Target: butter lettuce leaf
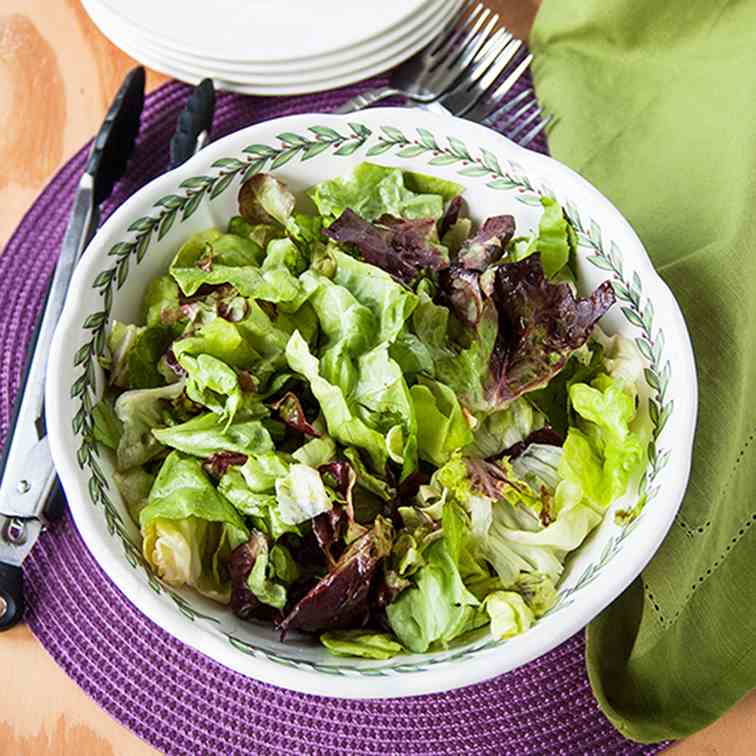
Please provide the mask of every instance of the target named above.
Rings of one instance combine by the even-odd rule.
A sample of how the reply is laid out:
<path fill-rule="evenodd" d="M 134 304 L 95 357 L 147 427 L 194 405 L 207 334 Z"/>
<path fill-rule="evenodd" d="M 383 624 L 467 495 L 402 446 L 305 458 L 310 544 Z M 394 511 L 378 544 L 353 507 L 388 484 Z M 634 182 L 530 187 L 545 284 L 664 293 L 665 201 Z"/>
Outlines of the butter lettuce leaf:
<path fill-rule="evenodd" d="M 217 491 L 203 470 L 200 461 L 173 451 L 166 459 L 162 465 L 150 492 L 147 505 L 140 514 L 139 523 L 144 530 L 157 518 L 176 520 L 194 517 L 205 521 L 223 523 L 232 530 L 232 541 L 237 545 L 247 539 L 248 531 L 242 519 L 236 511 Z"/>
<path fill-rule="evenodd" d="M 274 450 L 274 444 L 270 434 L 262 421 L 256 419 L 227 423 L 220 418 L 218 414 L 209 412 L 197 416 L 183 423 L 152 431 L 153 435 L 161 445 L 198 457 L 205 458 L 220 452 L 234 452 L 247 455 Z"/>
<path fill-rule="evenodd" d="M 484 606 L 491 620 L 491 633 L 493 637 L 502 640 L 507 639 L 526 631 L 534 621 L 534 615 L 520 594 L 512 591 L 496 591 L 489 594 L 484 601 Z"/>
<path fill-rule="evenodd" d="M 636 414 L 634 394 L 625 390 L 623 379 L 613 379 L 601 373 L 591 384 L 573 384 L 569 391 L 570 401 L 579 419 L 577 427 L 570 428 L 564 446 L 564 452 L 560 466 L 562 476 L 580 489 L 591 504 L 602 511 L 613 501 L 624 494 L 633 475 L 638 472 L 642 463 L 644 446 L 640 435 L 629 428 Z"/>
<path fill-rule="evenodd" d="M 285 184 L 270 174 L 264 173 L 257 173 L 244 182 L 239 193 L 239 209 L 241 216 L 250 224 L 280 224 L 285 226 L 293 212 L 295 204 L 295 197 L 288 189 Z"/>
<path fill-rule="evenodd" d="M 159 577 L 173 586 L 189 585 L 215 600 L 227 603 L 230 598 L 230 583 L 220 570 L 220 564 L 235 547 L 247 540 L 248 532 L 244 522 L 230 503 L 218 493 L 203 471 L 199 461 L 183 457 L 175 451 L 166 458 L 151 489 L 147 504 L 138 515 L 142 533 L 144 557 Z"/>
<path fill-rule="evenodd" d="M 422 378 L 410 390 L 417 421 L 418 451 L 420 458 L 439 467 L 447 462 L 454 451 L 467 446 L 473 441 L 473 434 L 468 421 L 464 414 L 454 391 L 443 383 Z"/>
<path fill-rule="evenodd" d="M 306 342 L 297 330 L 292 336 L 287 344 L 286 353 L 287 360 L 291 369 L 308 380 L 312 392 L 318 401 L 331 436 L 345 445 L 361 447 L 368 453 L 376 470 L 383 470 L 388 457 L 384 435 L 370 427 L 354 413 L 340 387 L 329 382 L 321 374 L 318 359 L 312 355 Z"/>
<path fill-rule="evenodd" d="M 546 277 L 553 278 L 566 267 L 576 247 L 576 233 L 565 216 L 561 205 L 553 198 L 542 196 L 541 201 L 543 212 L 537 233 L 524 248 L 516 250 L 515 259 L 522 259 L 538 251 L 540 255 Z"/>
<path fill-rule="evenodd" d="M 287 266 L 288 259 L 276 253 L 266 265 L 267 258 L 260 246 L 251 240 L 232 234 L 224 234 L 213 230 L 200 233 L 190 238 L 179 250 L 170 267 L 170 273 L 185 296 L 193 296 L 202 285 L 212 285 L 229 284 L 235 287 L 242 296 L 259 298 L 272 302 L 286 303 L 298 300 L 302 293 L 296 277 Z M 280 240 L 275 239 L 268 243 L 268 250 Z"/>
<path fill-rule="evenodd" d="M 433 643 L 447 644 L 467 629 L 480 601 L 464 586 L 457 564 L 452 557 L 446 537 L 430 545 L 424 552 L 425 563 L 412 578 L 412 586 L 404 590 L 386 609 L 388 620 L 391 628 L 403 646 L 415 653 L 425 653 Z"/>
<path fill-rule="evenodd" d="M 408 387 L 399 365 L 389 357 L 388 344 L 384 343 L 359 357 L 357 379 L 352 395 L 352 399 L 357 414 L 370 428 L 375 429 L 387 437 L 387 447 L 394 460 L 402 464 L 402 479 L 413 472 L 417 465 L 417 423 L 413 401 Z M 392 439 L 398 448 L 393 448 Z"/>
<path fill-rule="evenodd" d="M 320 641 L 327 648 L 329 652 L 337 656 L 354 656 L 371 659 L 382 660 L 388 660 L 403 652 L 402 646 L 388 633 L 381 633 L 369 630 L 334 630 L 320 634 Z"/>
<path fill-rule="evenodd" d="M 160 455 L 164 448 L 154 436 L 152 431 L 170 424 L 173 419 L 170 412 L 170 403 L 180 397 L 184 390 L 183 381 L 158 388 L 150 389 L 136 389 L 122 393 L 115 402 L 114 412 L 121 424 L 122 430 L 116 451 L 116 465 L 118 470 L 122 472 L 141 465 Z"/>
<path fill-rule="evenodd" d="M 297 463 L 290 466 L 285 477 L 276 480 L 275 487 L 278 505 L 282 521 L 287 524 L 296 525 L 310 520 L 332 508 L 332 503 L 324 484 L 317 470 L 305 464 Z"/>
<path fill-rule="evenodd" d="M 425 183 L 419 178 L 409 177 L 409 182 L 401 169 L 381 166 L 365 162 L 357 166 L 349 176 L 338 177 L 324 181 L 306 191 L 323 217 L 332 219 L 342 214 L 346 209 L 350 209 L 368 221 L 375 219 L 384 214 L 411 219 L 420 218 L 440 218 L 443 212 L 444 200 L 441 191 L 448 195 L 453 182 Z M 454 185 L 452 190 L 456 195 L 461 191 L 461 187 Z M 415 191 L 407 185 L 408 183 L 420 191 Z"/>
<path fill-rule="evenodd" d="M 395 281 L 391 276 L 383 271 L 354 258 L 339 250 L 335 250 L 336 271 L 334 277 L 334 282 L 350 291 L 357 301 L 370 310 L 375 321 L 379 324 L 376 338 L 378 342 L 393 344 L 418 303 L 418 297 Z"/>

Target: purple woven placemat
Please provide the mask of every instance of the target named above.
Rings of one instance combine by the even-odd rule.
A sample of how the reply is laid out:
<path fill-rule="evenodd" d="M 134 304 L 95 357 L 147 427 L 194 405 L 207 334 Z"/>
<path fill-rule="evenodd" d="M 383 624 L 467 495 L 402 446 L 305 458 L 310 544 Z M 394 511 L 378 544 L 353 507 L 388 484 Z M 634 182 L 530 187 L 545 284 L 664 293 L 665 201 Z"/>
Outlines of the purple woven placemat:
<path fill-rule="evenodd" d="M 626 740 L 613 729 L 593 699 L 584 668 L 584 647 L 581 633 L 533 663 L 488 682 L 443 694 L 396 700 L 350 701 L 302 695 L 256 682 L 226 668 L 183 645 L 137 611 L 101 571 L 81 540 L 68 514 L 41 538 L 24 567 L 28 605 L 26 621 L 46 649 L 74 680 L 116 719 L 160 750 L 170 754 L 396 754 L 654 754 L 665 745 L 641 746 Z M 85 161 L 85 147 L 64 166 L 28 212 L 0 257 L 0 300 L 11 305 L 0 310 L 0 437 L 5 438 L 23 355 L 64 231 L 73 191 Z M 166 166 L 168 141 L 189 88 L 171 82 L 147 96 L 141 135 L 128 177 L 121 182 L 104 211 L 105 215 Z M 327 111 L 380 79 L 328 93 L 283 99 L 219 95 L 214 134 L 215 138 L 258 121 L 298 112 Z M 545 152 L 542 138 L 533 146 Z"/>

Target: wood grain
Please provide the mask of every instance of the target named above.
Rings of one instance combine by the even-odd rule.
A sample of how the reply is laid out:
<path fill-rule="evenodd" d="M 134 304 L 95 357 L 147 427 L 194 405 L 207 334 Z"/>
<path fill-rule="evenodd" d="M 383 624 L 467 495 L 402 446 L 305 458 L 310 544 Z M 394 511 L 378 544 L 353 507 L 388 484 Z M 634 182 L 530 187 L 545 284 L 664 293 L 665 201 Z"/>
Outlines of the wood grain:
<path fill-rule="evenodd" d="M 99 34 L 77 0 L 2 0 L 0 7 L 0 111 L 3 127 L 0 131 L 0 247 L 4 244 L 26 209 L 62 163 L 88 139 L 97 128 L 126 71 L 136 63 Z M 118 753 L 139 756 L 157 753 L 114 721 L 78 688 L 43 650 L 26 627 L 18 627 L 0 638 L 0 756 L 107 756 Z M 713 726 L 673 748 L 674 756 L 751 756 L 756 740 L 756 693 L 752 695 Z M 540 0 L 487 0 L 516 35 L 526 38 Z M 148 89 L 166 80 L 162 75 L 148 71 Z"/>

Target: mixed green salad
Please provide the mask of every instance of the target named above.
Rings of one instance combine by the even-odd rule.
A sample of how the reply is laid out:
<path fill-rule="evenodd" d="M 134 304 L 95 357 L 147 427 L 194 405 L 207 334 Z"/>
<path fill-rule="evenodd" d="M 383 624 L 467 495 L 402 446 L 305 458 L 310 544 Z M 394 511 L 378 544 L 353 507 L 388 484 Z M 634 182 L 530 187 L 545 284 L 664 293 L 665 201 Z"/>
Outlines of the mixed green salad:
<path fill-rule="evenodd" d="M 95 409 L 96 437 L 114 451 L 116 484 L 142 534 L 144 559 L 164 582 L 189 587 L 229 607 L 240 618 L 275 624 L 284 639 L 291 630 L 314 634 L 334 654 L 386 659 L 400 653 L 434 650 L 485 631 L 503 639 L 524 631 L 553 605 L 566 556 L 579 546 L 642 467 L 644 441 L 636 396 L 643 365 L 633 343 L 619 336 L 607 338 L 595 324 L 615 301 L 609 281 L 583 299 L 576 294 L 575 233 L 558 202 L 545 196 L 539 225 L 533 233 L 518 236 L 512 214 L 490 217 L 477 228 L 466 212 L 461 185 L 428 176 L 364 162 L 350 175 L 321 182 L 306 193 L 310 211 L 298 212 L 293 194 L 273 174 L 255 174 L 240 187 L 239 212 L 225 230 L 210 229 L 192 236 L 178 250 L 168 270 L 145 289 L 142 324 L 112 323 L 106 357 L 109 391 Z"/>

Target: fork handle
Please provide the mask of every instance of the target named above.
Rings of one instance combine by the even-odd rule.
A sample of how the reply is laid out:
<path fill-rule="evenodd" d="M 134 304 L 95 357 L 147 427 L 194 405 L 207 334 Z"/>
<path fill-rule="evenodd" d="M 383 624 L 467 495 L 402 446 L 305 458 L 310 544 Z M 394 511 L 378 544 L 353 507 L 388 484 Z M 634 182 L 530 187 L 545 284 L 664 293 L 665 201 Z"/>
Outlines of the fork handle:
<path fill-rule="evenodd" d="M 382 100 L 395 95 L 401 95 L 402 91 L 389 87 L 384 87 L 366 91 L 352 98 L 334 111 L 332 111 L 338 114 L 345 114 L 365 109 Z"/>

